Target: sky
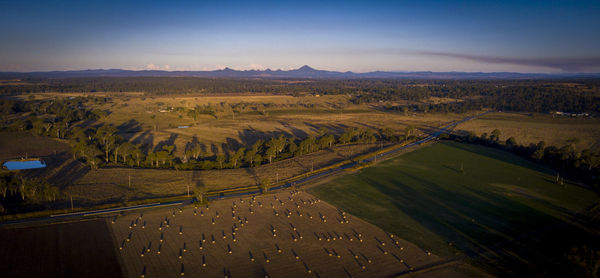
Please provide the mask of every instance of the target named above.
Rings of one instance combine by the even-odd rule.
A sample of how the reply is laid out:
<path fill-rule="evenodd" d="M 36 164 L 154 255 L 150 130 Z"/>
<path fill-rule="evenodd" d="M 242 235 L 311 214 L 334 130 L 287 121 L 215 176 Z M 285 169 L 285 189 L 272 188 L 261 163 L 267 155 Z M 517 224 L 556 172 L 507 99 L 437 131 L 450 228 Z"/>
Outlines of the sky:
<path fill-rule="evenodd" d="M 187 1 L 181 0 L 159 1 L 54 1 L 0 0 L 0 71 L 38 71 L 119 68 L 137 70 L 149 69 L 172 70 L 212 70 L 227 67 L 244 70 L 253 69 L 292 69 L 307 65 L 317 69 L 362 72 L 381 70 L 386 71 L 540 72 L 545 73 L 600 72 L 600 1 L 534 1 L 426 1 L 310 1 L 226 1 Z"/>

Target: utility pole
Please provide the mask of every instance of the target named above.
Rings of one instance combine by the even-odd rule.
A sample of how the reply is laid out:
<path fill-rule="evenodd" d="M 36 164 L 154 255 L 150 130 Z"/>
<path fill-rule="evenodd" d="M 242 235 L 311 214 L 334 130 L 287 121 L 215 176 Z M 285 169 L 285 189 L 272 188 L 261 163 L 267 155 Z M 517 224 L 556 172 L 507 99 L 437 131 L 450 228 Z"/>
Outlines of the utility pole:
<path fill-rule="evenodd" d="M 71 210 L 73 211 L 74 209 L 73 200 L 72 195 L 70 195 Z"/>
<path fill-rule="evenodd" d="M 276 174 L 276 183 L 278 183 L 278 171 Z"/>
<path fill-rule="evenodd" d="M 187 196 L 189 199 L 190 195 L 189 182 L 187 185 Z"/>

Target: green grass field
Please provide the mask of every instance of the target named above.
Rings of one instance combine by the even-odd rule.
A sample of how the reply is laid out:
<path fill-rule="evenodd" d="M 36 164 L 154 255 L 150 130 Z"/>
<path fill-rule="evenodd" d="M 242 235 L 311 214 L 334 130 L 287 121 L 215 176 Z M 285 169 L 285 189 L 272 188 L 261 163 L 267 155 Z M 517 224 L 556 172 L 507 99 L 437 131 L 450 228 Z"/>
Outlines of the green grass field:
<path fill-rule="evenodd" d="M 310 190 L 314 194 L 327 201 L 388 231 L 442 256 L 465 256 L 472 263 L 500 276 L 553 276 L 559 273 L 572 274 L 573 267 L 566 258 L 570 249 L 577 246 L 598 244 L 598 237 L 584 231 L 575 219 L 579 213 L 600 200 L 597 194 L 571 183 L 564 185 L 554 183 L 556 173 L 507 152 L 480 146 L 446 142 L 432 145 L 362 170 L 358 173 L 344 176 Z"/>

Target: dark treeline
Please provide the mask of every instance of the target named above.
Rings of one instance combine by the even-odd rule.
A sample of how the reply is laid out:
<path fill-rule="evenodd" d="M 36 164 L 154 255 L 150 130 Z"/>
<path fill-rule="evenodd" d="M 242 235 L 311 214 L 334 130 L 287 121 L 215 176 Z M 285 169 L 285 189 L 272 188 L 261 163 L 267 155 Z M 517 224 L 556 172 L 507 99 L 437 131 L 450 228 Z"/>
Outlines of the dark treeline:
<path fill-rule="evenodd" d="M 233 93 L 262 93 L 285 94 L 308 93 L 323 94 L 345 94 L 351 96 L 352 103 L 401 102 L 409 103 L 422 101 L 432 97 L 438 97 L 458 99 L 470 103 L 459 107 L 468 108 L 481 106 L 493 109 L 545 113 L 554 111 L 600 113 L 600 80 L 595 79 L 519 80 L 406 80 L 390 79 L 308 80 L 237 79 L 219 78 L 172 77 L 98 77 L 94 78 L 28 79 L 14 85 L 0 85 L 0 94 L 11 94 L 45 92 L 143 92 L 150 95 L 173 94 L 192 94 L 199 93 L 210 94 Z"/>
<path fill-rule="evenodd" d="M 388 107 L 390 109 L 399 110 L 403 108 L 427 112 L 462 112 L 484 108 L 511 111 L 546 113 L 556 111 L 579 113 L 600 113 L 600 89 L 594 80 L 590 83 L 584 86 L 565 86 L 561 83 L 539 84 L 533 83 L 497 84 L 484 82 L 480 83 L 468 83 L 454 82 L 442 86 L 436 85 L 405 87 L 398 90 L 378 93 L 365 92 L 354 95 L 351 101 L 355 103 L 398 102 L 399 105 Z M 419 102 L 430 97 L 439 97 L 456 99 L 457 101 L 439 104 L 410 104 L 414 102 Z"/>
<path fill-rule="evenodd" d="M 5 200 L 9 198 L 17 197 L 19 201 L 27 201 L 47 203 L 56 201 L 60 196 L 60 190 L 56 187 L 50 185 L 45 179 L 31 178 L 25 178 L 14 172 L 0 172 L 0 200 Z M 3 213 L 5 208 L 0 203 L 0 214 Z"/>
<path fill-rule="evenodd" d="M 558 171 L 556 182 L 561 182 L 560 177 L 564 176 L 593 185 L 598 187 L 600 180 L 600 153 L 595 153 L 588 148 L 578 152 L 572 144 L 568 144 L 559 148 L 555 146 L 548 146 L 543 140 L 535 144 L 523 145 L 519 144 L 513 136 L 504 141 L 499 140 L 501 133 L 498 129 L 494 129 L 490 134 L 484 133 L 478 136 L 472 132 L 465 136 L 457 135 L 445 135 L 440 138 L 454 140 L 461 142 L 474 143 L 499 148 L 506 150 L 535 161 L 540 162 Z"/>

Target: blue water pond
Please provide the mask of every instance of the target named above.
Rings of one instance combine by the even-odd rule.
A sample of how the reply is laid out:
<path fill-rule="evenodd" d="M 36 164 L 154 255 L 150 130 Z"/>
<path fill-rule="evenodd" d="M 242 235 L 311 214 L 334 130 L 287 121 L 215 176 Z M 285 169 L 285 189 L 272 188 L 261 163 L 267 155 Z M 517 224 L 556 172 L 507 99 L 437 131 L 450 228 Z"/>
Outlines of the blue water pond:
<path fill-rule="evenodd" d="M 9 170 L 20 170 L 29 169 L 42 168 L 46 167 L 46 165 L 44 161 L 40 160 L 28 160 L 24 161 L 8 161 L 3 164 L 4 167 Z"/>

